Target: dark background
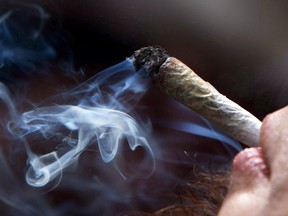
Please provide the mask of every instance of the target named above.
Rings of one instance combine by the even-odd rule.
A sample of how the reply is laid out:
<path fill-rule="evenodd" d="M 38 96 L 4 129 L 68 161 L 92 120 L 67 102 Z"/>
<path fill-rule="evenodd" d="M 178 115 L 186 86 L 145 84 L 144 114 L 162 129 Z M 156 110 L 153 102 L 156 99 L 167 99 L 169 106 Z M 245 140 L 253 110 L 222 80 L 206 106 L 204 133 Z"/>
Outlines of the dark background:
<path fill-rule="evenodd" d="M 166 1 L 162 0 L 150 1 L 140 0 L 136 1 L 126 0 L 121 1 L 113 0 L 104 1 L 96 0 L 71 1 L 57 0 L 22 1 L 23 2 L 33 2 L 41 5 L 50 15 L 49 25 L 62 31 L 74 54 L 76 68 L 84 68 L 87 77 L 98 71 L 121 61 L 126 57 L 131 55 L 133 51 L 145 46 L 157 44 L 168 50 L 169 54 L 178 58 L 195 70 L 199 75 L 212 84 L 221 92 L 247 109 L 261 119 L 267 114 L 287 104 L 286 90 L 288 86 L 288 79 L 286 73 L 288 65 L 286 60 L 288 51 L 287 38 L 287 14 L 288 4 L 283 1 L 270 1 L 266 0 L 240 1 L 216 0 L 198 1 L 192 0 Z M 10 7 L 15 1 L 2 1 L 3 3 L 2 9 Z"/>
<path fill-rule="evenodd" d="M 144 46 L 153 45 L 159 45 L 166 49 L 170 55 L 179 59 L 196 71 L 201 77 L 208 81 L 224 94 L 235 101 L 261 119 L 267 114 L 286 105 L 287 101 L 286 92 L 288 85 L 286 56 L 288 55 L 287 35 L 287 13 L 288 5 L 285 1 L 249 0 L 236 1 L 232 0 L 184 0 L 172 1 L 156 0 L 152 1 L 142 0 L 132 1 L 120 0 L 34 0 L 10 1 L 0 0 L 0 10 L 1 14 L 17 7 L 33 3 L 42 6 L 48 16 L 43 33 L 56 48 L 58 56 L 54 58 L 48 58 L 49 66 L 47 72 L 56 75 L 49 79 L 46 73 L 36 70 L 30 74 L 18 74 L 29 69 L 19 70 L 19 65 L 7 66 L 0 68 L 0 77 L 7 72 L 16 71 L 6 76 L 4 81 L 12 92 L 26 95 L 23 91 L 18 90 L 26 89 L 28 95 L 23 100 L 41 101 L 47 97 L 85 80 L 94 74 L 123 60 L 132 55 L 134 51 Z M 120 207 L 113 208 L 107 196 L 107 203 L 105 196 L 120 189 L 125 194 L 139 188 L 139 184 L 130 186 L 123 180 L 119 180 L 118 172 L 112 173 L 108 172 L 110 164 L 102 165 L 101 157 L 95 160 L 95 153 L 87 151 L 80 161 L 78 176 L 73 172 L 66 171 L 60 186 L 46 196 L 61 210 L 62 206 L 56 202 L 65 203 L 67 198 L 71 198 L 74 207 L 68 206 L 70 215 L 78 215 L 77 211 L 86 210 L 88 204 L 94 208 L 104 208 L 107 216 L 112 214 L 108 211 L 118 211 Z M 217 153 L 221 156 L 222 147 L 217 148 L 220 144 L 202 137 L 187 138 L 181 134 L 174 135 L 171 131 L 156 131 L 172 142 L 166 151 L 172 155 L 178 150 L 183 154 L 184 150 L 190 150 L 193 142 L 200 152 L 211 150 L 217 161 Z M 161 196 L 161 203 L 155 207 L 141 206 L 142 202 L 134 208 L 154 210 L 165 204 L 161 192 L 149 190 L 154 179 L 154 187 L 163 186 L 163 176 L 168 174 L 166 182 L 170 193 L 172 183 L 177 183 L 171 173 L 178 172 L 181 180 L 188 172 L 185 168 L 179 169 L 182 162 L 177 159 L 171 162 L 163 163 L 163 173 L 157 171 L 150 182 L 144 182 L 143 187 L 149 186 L 147 191 L 153 195 L 147 197 Z M 153 92 L 145 97 L 154 112 L 160 103 L 165 109 L 159 108 L 155 117 L 168 116 L 177 121 L 177 116 L 187 120 L 188 111 L 169 109 L 169 103 L 158 91 Z M 38 206 L 44 213 L 48 208 L 44 202 L 43 207 L 36 202 L 40 196 L 30 196 L 36 198 L 31 201 L 29 193 L 21 192 L 21 187 L 15 187 L 7 177 L 6 172 L 2 172 L 2 181 L 7 181 L 7 193 L 12 197 L 19 197 L 19 202 L 12 202 L 21 207 L 22 200 L 26 200 L 26 205 Z M 106 186 L 112 186 L 112 190 L 107 192 L 95 181 L 91 181 L 98 168 L 103 172 L 104 178 L 110 180 Z M 24 151 L 23 162 L 20 166 L 16 159 L 11 167 L 20 173 L 18 178 L 23 178 L 23 167 L 27 156 Z M 85 173 L 93 184 L 75 184 L 70 182 L 82 177 Z M 21 31 L 15 32 L 21 46 L 35 49 L 35 43 L 26 45 L 21 39 Z M 35 63 L 42 70 L 47 66 L 40 60 L 36 58 Z M 62 72 L 73 71 L 84 71 L 76 76 Z M 205 156 L 197 158 L 203 164 L 208 163 Z M 188 154 L 189 164 L 193 164 L 197 161 Z M 17 21 L 21 21 L 21 11 L 14 16 Z M 6 150 L 16 153 L 14 146 L 6 143 L 11 149 Z M 234 148 L 228 159 L 237 154 Z M 57 67 L 62 65 L 67 62 L 65 69 Z M 155 100 L 149 100 L 150 95 L 154 96 Z M 195 115 L 189 113 L 189 117 L 193 119 Z M 203 143 L 213 143 L 205 147 Z M 29 24 L 25 20 L 27 27 L 29 33 Z M 123 183 L 122 187 L 118 185 L 118 181 Z M 120 200 L 122 202 L 122 193 L 119 194 Z M 56 215 L 49 212 L 45 215 Z M 163 146 L 167 147 L 167 143 L 163 142 Z M 25 34 L 25 28 L 20 28 Z M 0 161 L 1 166 L 7 166 Z M 149 204 L 156 202 L 148 200 Z M 175 168 L 174 161 L 178 163 Z M 94 166 L 93 160 L 98 166 Z M 4 156 L 10 157 L 9 153 Z"/>

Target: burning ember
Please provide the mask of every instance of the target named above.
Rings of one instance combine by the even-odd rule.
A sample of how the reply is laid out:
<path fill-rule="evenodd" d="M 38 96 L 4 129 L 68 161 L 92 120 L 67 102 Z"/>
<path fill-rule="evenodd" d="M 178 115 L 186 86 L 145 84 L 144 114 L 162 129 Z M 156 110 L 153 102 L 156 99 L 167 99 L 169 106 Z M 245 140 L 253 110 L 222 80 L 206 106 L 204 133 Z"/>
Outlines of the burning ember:
<path fill-rule="evenodd" d="M 48 77 L 49 71 L 56 67 L 66 75 L 75 76 L 75 71 L 72 66 L 63 68 L 72 60 L 69 54 L 65 59 L 59 55 L 57 43 L 46 35 L 45 22 L 49 17 L 42 8 L 34 5 L 22 5 L 3 14 L 0 19 L 0 63 L 1 79 L 0 92 L 2 115 L 1 124 L 2 138 L 0 160 L 1 171 L 0 186 L 0 199 L 7 215 L 112 215 L 133 211 L 153 211 L 179 201 L 173 193 L 177 188 L 193 177 L 195 167 L 201 167 L 201 169 L 226 170 L 230 161 L 236 153 L 242 149 L 239 143 L 212 126 L 209 122 L 185 107 L 159 92 L 150 84 L 151 80 L 144 77 L 135 68 L 132 59 L 128 58 L 122 62 L 98 73 L 90 79 L 71 89 L 49 97 L 42 102 L 37 104 L 30 102 L 24 91 L 18 91 L 11 88 L 19 76 L 31 77 L 41 71 L 43 77 Z M 26 82 L 25 89 L 31 92 L 35 91 Z"/>

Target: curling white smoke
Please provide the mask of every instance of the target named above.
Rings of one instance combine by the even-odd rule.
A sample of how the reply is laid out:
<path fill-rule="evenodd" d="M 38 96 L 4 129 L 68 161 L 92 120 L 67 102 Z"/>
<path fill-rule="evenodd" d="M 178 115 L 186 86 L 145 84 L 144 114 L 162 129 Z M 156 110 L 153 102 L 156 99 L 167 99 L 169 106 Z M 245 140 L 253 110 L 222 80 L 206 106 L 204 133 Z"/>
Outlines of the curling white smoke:
<path fill-rule="evenodd" d="M 115 66 L 103 71 L 76 89 L 60 95 L 57 97 L 73 97 L 74 101 L 69 102 L 76 105 L 58 105 L 42 107 L 38 107 L 31 111 L 23 113 L 20 118 L 12 119 L 8 125 L 8 129 L 14 136 L 24 140 L 27 135 L 37 133 L 42 135 L 43 139 L 51 140 L 55 137 L 61 137 L 58 143 L 51 143 L 51 145 L 61 146 L 66 145 L 66 149 L 63 153 L 63 148 L 48 153 L 43 155 L 37 155 L 31 150 L 28 143 L 25 143 L 27 149 L 29 168 L 26 174 L 26 179 L 27 183 L 33 186 L 38 187 L 44 186 L 57 177 L 61 175 L 64 169 L 78 160 L 82 152 L 91 144 L 98 144 L 100 154 L 104 162 L 112 162 L 122 144 L 127 142 L 131 150 L 135 150 L 139 146 L 147 150 L 153 161 L 153 154 L 147 140 L 149 130 L 146 126 L 144 131 L 143 126 L 128 114 L 137 101 L 146 90 L 147 84 L 140 76 L 135 73 L 132 63 L 128 59 L 123 62 Z M 5 93 L 6 89 L 2 87 L 2 98 L 11 109 L 14 110 L 10 97 Z M 109 82 L 114 79 L 118 80 L 115 84 Z M 64 128 L 66 133 L 60 131 Z M 11 112 L 12 116 L 17 116 Z"/>

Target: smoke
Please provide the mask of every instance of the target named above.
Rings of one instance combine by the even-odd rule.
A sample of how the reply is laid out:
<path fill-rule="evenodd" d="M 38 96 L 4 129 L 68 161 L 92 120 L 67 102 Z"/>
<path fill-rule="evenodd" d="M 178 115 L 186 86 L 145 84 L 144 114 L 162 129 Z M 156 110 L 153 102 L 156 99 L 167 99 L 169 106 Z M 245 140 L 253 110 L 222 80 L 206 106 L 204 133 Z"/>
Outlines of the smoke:
<path fill-rule="evenodd" d="M 73 67 L 73 57 L 67 43 L 60 34 L 60 29 L 55 27 L 53 28 L 47 24 L 50 16 L 38 5 L 27 3 L 16 2 L 11 9 L 0 15 L 0 79 L 8 84 L 12 83 L 14 86 L 19 84 L 14 80 L 25 80 L 32 77 L 37 74 L 52 74 L 52 71 L 56 69 L 65 75 L 74 76 L 78 74 Z"/>
<path fill-rule="evenodd" d="M 0 158 L 0 165 L 3 175 L 0 181 L 0 200 L 9 207 L 6 215 L 114 215 L 122 211 L 145 209 L 155 209 L 174 198 L 170 197 L 163 200 L 164 194 L 170 194 L 173 187 L 184 183 L 191 173 L 184 171 L 198 164 L 224 167 L 241 148 L 240 144 L 215 129 L 207 121 L 162 95 L 157 95 L 147 78 L 143 78 L 135 69 L 129 58 L 118 64 L 100 72 L 80 85 L 68 91 L 52 96 L 37 104 L 19 102 L 4 84 L 4 77 L 0 86 L 1 110 L 9 115 L 2 117 L 1 122 L 3 135 Z M 57 49 L 42 35 L 46 20 L 49 16 L 40 7 L 33 5 L 24 6 L 7 12 L 0 19 L 0 48 L 1 73 L 8 74 L 12 71 L 20 71 L 30 75 L 45 67 L 41 71 L 49 71 L 51 64 L 57 62 Z M 62 64 L 56 64 L 60 69 Z M 151 106 L 151 102 L 157 105 Z M 23 7 L 25 12 L 23 17 Z"/>
<path fill-rule="evenodd" d="M 132 117 L 125 113 L 130 110 L 128 99 L 132 101 L 134 96 L 137 99 L 145 90 L 138 79 L 140 78 L 132 69 L 132 64 L 127 60 L 118 65 L 102 72 L 87 83 L 69 93 L 65 93 L 60 97 L 66 97 L 71 94 L 74 98 L 79 98 L 81 101 L 76 101 L 75 105 L 60 105 L 45 107 L 40 107 L 28 112 L 23 113 L 21 117 L 15 121 L 9 123 L 14 126 L 8 128 L 11 134 L 15 136 L 24 137 L 35 132 L 41 134 L 44 139 L 51 139 L 58 136 L 61 141 L 58 145 L 65 145 L 70 149 L 64 152 L 62 148 L 39 157 L 32 153 L 28 153 L 30 167 L 27 172 L 26 177 L 27 183 L 35 187 L 44 186 L 62 173 L 62 170 L 76 161 L 87 146 L 96 142 L 98 146 L 100 154 L 104 162 L 109 162 L 113 160 L 121 146 L 123 139 L 126 140 L 131 149 L 134 150 L 139 146 L 145 148 L 153 158 L 153 153 L 146 139 L 149 135 L 142 130 L 143 126 L 135 121 Z M 116 72 L 122 75 L 125 79 L 121 80 L 119 76 L 116 83 L 108 85 L 106 91 L 101 91 L 102 87 Z M 133 75 L 126 79 L 125 69 Z M 63 129 L 67 131 L 67 134 L 58 132 Z M 130 68 L 125 65 L 129 64 Z M 76 134 L 75 138 L 72 137 Z"/>
<path fill-rule="evenodd" d="M 24 71 L 32 70 L 35 68 L 35 64 L 39 63 L 43 60 L 46 60 L 54 57 L 56 54 L 55 50 L 47 44 L 47 42 L 40 35 L 43 30 L 43 26 L 45 21 L 48 17 L 42 9 L 42 8 L 33 6 L 31 11 L 26 16 L 27 11 L 23 10 L 23 8 L 14 9 L 9 11 L 2 15 L 0 20 L 1 36 L 1 41 L 0 45 L 1 49 L 1 56 L 0 60 L 1 64 L 1 67 L 8 67 L 12 65 L 16 66 Z M 35 20 L 37 16 L 42 18 Z M 31 23 L 31 25 L 27 26 L 26 23 Z M 20 19 L 22 23 L 18 23 Z M 21 19 L 19 18 L 21 15 Z"/>

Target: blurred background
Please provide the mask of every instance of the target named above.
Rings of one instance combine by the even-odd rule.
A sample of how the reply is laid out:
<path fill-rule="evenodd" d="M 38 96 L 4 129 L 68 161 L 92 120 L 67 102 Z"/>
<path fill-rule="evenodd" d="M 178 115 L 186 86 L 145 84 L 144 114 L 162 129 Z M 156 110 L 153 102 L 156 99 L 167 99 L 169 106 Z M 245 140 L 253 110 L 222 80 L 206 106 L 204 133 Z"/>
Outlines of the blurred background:
<path fill-rule="evenodd" d="M 59 0 L 24 0 L 20 2 L 36 3 L 42 6 L 50 16 L 49 23 L 50 28 L 60 29 L 66 34 L 65 39 L 72 49 L 74 56 L 76 69 L 85 69 L 86 74 L 93 73 L 99 69 L 105 68 L 122 60 L 141 47 L 151 45 L 159 45 L 166 49 L 170 55 L 178 58 L 192 68 L 202 77 L 215 86 L 218 90 L 244 107 L 261 119 L 267 114 L 287 104 L 286 90 L 288 86 L 287 70 L 288 64 L 286 60 L 288 51 L 286 40 L 288 35 L 287 24 L 287 15 L 288 3 L 284 1 L 262 1 L 258 0 L 250 1 L 246 0 L 240 1 L 216 0 L 199 1 L 192 0 L 166 1 L 162 0 L 150 1 L 141 0 L 137 1 L 125 0 L 121 1 L 113 0 L 102 1 L 98 0 L 69 1 Z M 1 0 L 1 11 L 10 7 L 17 1 Z"/>
<path fill-rule="evenodd" d="M 0 0 L 0 79 L 14 95 L 26 95 L 20 100 L 28 100 L 37 103 L 48 97 L 81 83 L 101 70 L 121 62 L 143 46 L 160 45 L 171 55 L 179 59 L 191 68 L 204 79 L 216 87 L 219 91 L 245 108 L 262 120 L 265 115 L 286 105 L 287 101 L 286 92 L 288 88 L 287 64 L 288 48 L 286 41 L 288 37 L 287 22 L 288 3 L 284 1 L 248 0 L 239 1 L 229 0 L 184 0 L 172 1 L 156 0 L 152 1 L 142 0 L 81 0 L 24 0 L 20 1 Z M 203 153 L 203 157 L 198 156 L 197 161 L 207 165 L 206 153 L 215 156 L 214 160 L 219 164 L 227 164 L 240 148 L 227 149 L 215 141 L 197 137 L 187 137 L 180 133 L 158 128 L 155 135 L 164 134 L 170 142 L 167 152 L 170 161 L 162 161 L 158 167 L 165 167 L 145 183 L 132 179 L 129 186 L 123 179 L 119 181 L 119 173 L 110 171 L 110 165 L 102 163 L 101 158 L 95 159 L 95 152 L 87 151 L 79 167 L 78 174 L 67 172 L 58 188 L 46 196 L 46 201 L 34 197 L 40 197 L 37 191 L 27 195 L 31 188 L 27 189 L 23 178 L 25 165 L 9 159 L 16 157 L 23 162 L 26 158 L 25 152 L 20 154 L 12 148 L 21 146 L 21 143 L 14 144 L 3 150 L 4 155 L 8 158 L 8 162 L 0 161 L 0 169 L 6 171 L 1 174 L 0 188 L 9 190 L 0 193 L 2 201 L 25 207 L 27 215 L 39 215 L 38 211 L 31 213 L 35 206 L 41 206 L 41 215 L 57 215 L 53 208 L 70 215 L 82 215 L 84 210 L 93 216 L 95 208 L 99 210 L 99 215 L 113 215 L 117 209 L 127 209 L 127 203 L 121 204 L 123 194 L 140 188 L 148 194 L 144 203 L 141 195 L 134 201 L 141 200 L 133 209 L 153 210 L 165 206 L 166 202 L 159 185 L 170 189 L 187 177 L 189 172 L 183 164 L 188 163 L 188 169 L 197 160 L 188 153 L 196 150 Z M 182 119 L 196 122 L 200 122 L 199 118 L 180 107 L 175 107 L 158 92 L 153 90 L 144 99 L 154 110 L 151 115 L 169 116 L 176 121 Z M 21 181 L 21 185 L 10 183 L 16 180 L 10 176 L 6 163 L 9 163 Z M 9 18 L 9 25 L 4 24 L 11 9 L 16 11 Z M 19 195 L 19 199 L 8 199 L 7 194 Z M 176 158 L 185 152 L 187 160 Z M 102 166 L 98 169 L 91 165 L 91 161 Z M 1 142 L 8 144 L 15 141 L 2 139 Z M 214 144 L 207 147 L 203 147 L 203 143 Z M 163 199 L 153 207 L 149 205 Z M 191 148 L 191 143 L 195 143 L 196 149 Z M 40 16 L 44 22 L 34 19 Z M 7 33 L 7 29 L 13 32 L 12 36 Z M 66 203 L 67 196 L 73 201 Z M 170 156 L 178 150 L 179 155 Z M 47 199 L 52 204 L 47 208 Z M 117 203 L 112 208 L 110 201 Z M 32 9 L 32 15 L 26 15 Z M 154 191 L 150 187 L 160 189 Z M 39 147 L 38 152 L 44 151 Z M 21 189 L 24 184 L 25 192 Z M 44 34 L 40 38 L 38 33 Z M 97 171 L 100 176 L 95 177 Z M 81 210 L 77 206 L 84 206 Z M 164 185 L 163 175 L 166 181 Z"/>
<path fill-rule="evenodd" d="M 287 14 L 288 4 L 284 1 L 230 1 L 226 0 L 208 1 L 187 1 L 183 0 L 169 2 L 164 0 L 148 1 L 141 0 L 137 1 L 124 0 L 120 2 L 115 0 L 102 1 L 88 0 L 80 1 L 42 0 L 26 1 L 21 2 L 33 2 L 42 6 L 50 15 L 50 25 L 56 28 L 60 28 L 67 33 L 66 39 L 71 46 L 75 57 L 76 68 L 84 68 L 88 71 L 104 68 L 118 62 L 131 55 L 133 51 L 145 46 L 158 44 L 167 50 L 171 56 L 175 56 L 191 67 L 202 77 L 214 85 L 221 92 L 237 102 L 261 119 L 267 114 L 287 104 L 286 90 L 288 86 L 288 79 L 286 75 L 288 46 L 286 42 L 287 34 Z M 6 1 L 7 7 L 9 7 L 13 1 Z"/>

